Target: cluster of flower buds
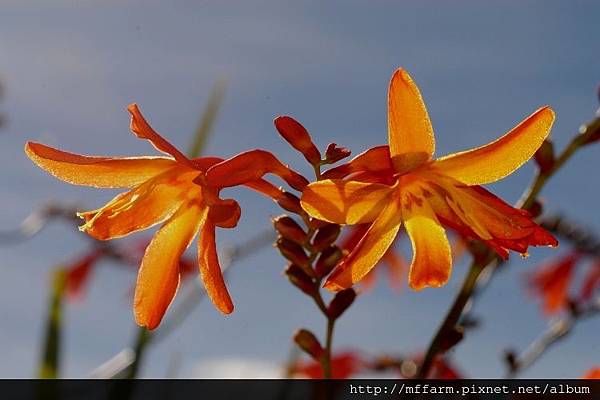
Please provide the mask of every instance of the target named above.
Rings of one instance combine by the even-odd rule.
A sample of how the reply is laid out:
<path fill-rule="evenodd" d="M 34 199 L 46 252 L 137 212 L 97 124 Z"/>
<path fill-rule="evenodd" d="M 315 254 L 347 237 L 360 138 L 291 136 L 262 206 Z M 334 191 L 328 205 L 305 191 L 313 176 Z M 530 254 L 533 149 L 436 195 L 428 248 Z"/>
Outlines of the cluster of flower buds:
<path fill-rule="evenodd" d="M 340 147 L 335 143 L 330 143 L 327 148 L 324 159 L 317 147 L 313 142 L 307 130 L 296 120 L 288 116 L 280 116 L 274 119 L 275 126 L 280 135 L 295 149 L 299 151 L 312 166 L 316 168 L 325 165 L 335 163 L 351 155 L 351 153 L 347 148 Z"/>
<path fill-rule="evenodd" d="M 298 220 L 285 214 L 272 219 L 273 225 L 278 235 L 275 246 L 289 263 L 286 267 L 284 273 L 292 284 L 316 302 L 329 321 L 334 321 L 342 315 L 355 299 L 356 293 L 352 288 L 338 292 L 327 306 L 324 302 L 319 291 L 323 280 L 343 258 L 343 252 L 335 243 L 341 232 L 341 226 L 310 217 L 302 208 L 298 196 L 288 192 L 282 192 L 277 201 L 280 207 L 295 216 Z M 308 132 L 299 122 L 288 116 L 279 116 L 274 121 L 275 127 L 282 137 L 295 149 L 299 151 L 315 170 L 318 180 L 320 176 L 320 166 L 334 163 L 350 155 L 350 151 L 333 143 L 329 144 L 324 157 L 313 142 Z M 323 362 L 324 350 L 315 335 L 306 329 L 300 329 L 293 338 L 299 347 L 319 363 Z"/>

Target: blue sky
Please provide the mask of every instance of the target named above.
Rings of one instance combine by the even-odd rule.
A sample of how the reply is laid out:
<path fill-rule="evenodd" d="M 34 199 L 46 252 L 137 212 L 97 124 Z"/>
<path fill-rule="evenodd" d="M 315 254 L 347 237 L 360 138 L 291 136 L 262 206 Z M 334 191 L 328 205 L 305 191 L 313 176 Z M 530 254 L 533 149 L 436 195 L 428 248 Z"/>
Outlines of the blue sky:
<path fill-rule="evenodd" d="M 128 133 L 127 103 L 137 102 L 153 125 L 181 149 L 187 145 L 215 79 L 227 79 L 227 94 L 206 153 L 227 156 L 258 146 L 277 153 L 282 160 L 307 173 L 302 159 L 277 136 L 271 123 L 275 116 L 288 113 L 304 123 L 321 147 L 335 141 L 356 153 L 386 141 L 386 89 L 391 74 L 399 65 L 407 69 L 420 86 L 436 131 L 438 156 L 486 143 L 503 133 L 541 105 L 550 104 L 558 114 L 552 135 L 559 149 L 597 109 L 596 87 L 600 81 L 597 58 L 600 49 L 595 28 L 600 5 L 593 1 L 459 2 L 363 2 L 355 1 L 282 3 L 270 1 L 236 3 L 177 1 L 66 1 L 4 1 L 0 23 L 0 76 L 7 93 L 0 106 L 10 122 L 0 133 L 0 190 L 0 227 L 12 228 L 33 209 L 50 199 L 96 208 L 116 193 L 71 186 L 49 177 L 23 156 L 24 141 L 37 140 L 76 153 L 106 155 L 154 154 L 151 146 Z M 188 375 L 198 361 L 228 356 L 275 361 L 286 359 L 291 332 L 305 326 L 321 334 L 325 324 L 308 299 L 293 291 L 282 275 L 283 263 L 272 248 L 266 248 L 236 266 L 228 283 L 237 307 L 234 315 L 225 318 L 204 302 L 181 328 L 150 352 L 142 374 L 149 377 L 163 377 L 173 356 L 180 355 L 182 376 Z M 48 279 L 52 266 L 68 260 L 82 250 L 86 239 L 71 226 L 57 223 L 29 242 L 0 249 L 0 315 L 3 321 L 0 333 L 0 377 L 29 377 L 34 373 L 40 345 Z M 459 264 L 445 289 L 394 293 L 384 285 L 362 298 L 340 322 L 334 343 L 340 347 L 360 347 L 369 352 L 410 353 L 425 347 L 460 283 L 466 266 Z M 505 347 L 523 348 L 546 326 L 537 306 L 523 292 L 522 275 L 540 260 L 559 253 L 548 249 L 535 249 L 527 261 L 517 256 L 476 305 L 476 313 L 484 318 L 484 325 L 455 350 L 456 360 L 469 377 L 498 377 L 504 372 L 500 354 Z M 85 302 L 67 308 L 64 369 L 66 376 L 82 377 L 133 340 L 134 326 L 127 291 L 134 280 L 134 274 L 103 264 L 97 271 Z M 590 172 L 599 167 L 596 147 L 580 152 L 543 192 L 549 210 L 562 210 L 593 228 L 600 228 L 597 206 L 598 186 L 590 183 Z M 528 377 L 573 377 L 599 362 L 598 320 L 590 320 L 524 375 Z M 269 226 L 267 217 L 281 213 L 271 202 L 245 190 L 230 190 L 245 209 L 238 229 L 217 233 L 221 245 L 233 244 Z M 534 168 L 529 165 L 490 189 L 512 203 L 530 180 Z"/>

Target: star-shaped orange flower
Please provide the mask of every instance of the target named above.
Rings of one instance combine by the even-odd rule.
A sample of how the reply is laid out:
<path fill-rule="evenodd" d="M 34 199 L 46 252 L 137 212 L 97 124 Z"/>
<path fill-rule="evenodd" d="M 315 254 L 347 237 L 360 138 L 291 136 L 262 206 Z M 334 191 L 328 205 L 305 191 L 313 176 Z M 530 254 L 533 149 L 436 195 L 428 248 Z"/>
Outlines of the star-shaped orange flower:
<path fill-rule="evenodd" d="M 372 148 L 349 162 L 326 172 L 323 176 L 327 179 L 310 184 L 302 193 L 302 206 L 312 217 L 339 224 L 358 224 L 372 222 L 371 227 L 347 258 L 332 273 L 324 285 L 331 290 L 345 289 L 360 281 L 377 263 L 386 252 L 403 223 L 410 238 L 414 254 L 409 273 L 409 283 L 412 288 L 418 290 L 428 286 L 440 287 L 449 280 L 452 264 L 450 247 L 443 224 L 455 229 L 465 236 L 482 240 L 495 249 L 502 257 L 507 257 L 509 249 L 524 254 L 529 246 L 558 245 L 554 237 L 537 225 L 526 211 L 514 208 L 478 185 L 494 182 L 506 177 L 532 157 L 548 135 L 554 119 L 554 112 L 548 107 L 541 108 L 499 139 L 484 146 L 433 160 L 435 140 L 431 123 L 419 90 L 407 72 L 399 68 L 391 78 L 388 97 L 388 129 L 389 145 Z"/>
<path fill-rule="evenodd" d="M 100 240 L 107 240 L 122 237 L 164 222 L 146 248 L 140 267 L 135 291 L 134 312 L 137 323 L 150 329 L 156 328 L 175 295 L 180 281 L 180 258 L 199 231 L 198 256 L 201 276 L 210 299 L 220 311 L 227 314 L 233 312 L 233 304 L 224 282 L 218 260 L 215 239 L 215 227 L 231 228 L 236 226 L 240 216 L 240 208 L 236 201 L 229 199 L 223 200 L 218 197 L 220 186 L 204 184 L 204 175 L 208 168 L 222 161 L 217 157 L 188 158 L 149 126 L 136 104 L 127 107 L 132 116 L 130 128 L 137 137 L 148 140 L 167 157 L 91 157 L 69 153 L 34 142 L 28 142 L 24 149 L 29 158 L 40 167 L 56 177 L 68 183 L 103 188 L 132 188 L 127 192 L 120 194 L 101 208 L 78 214 L 86 221 L 79 229 Z M 275 198 L 281 191 L 262 179 L 248 182 L 250 187 Z"/>

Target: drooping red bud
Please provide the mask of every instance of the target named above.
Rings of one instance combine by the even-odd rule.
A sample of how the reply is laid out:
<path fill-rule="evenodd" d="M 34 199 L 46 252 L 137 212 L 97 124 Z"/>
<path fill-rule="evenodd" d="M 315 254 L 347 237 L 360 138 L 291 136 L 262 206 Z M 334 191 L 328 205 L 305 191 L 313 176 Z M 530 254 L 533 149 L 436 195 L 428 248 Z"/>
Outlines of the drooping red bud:
<path fill-rule="evenodd" d="M 313 240 L 313 249 L 315 252 L 319 252 L 329 247 L 336 240 L 340 233 L 341 229 L 339 225 L 335 224 L 328 224 L 318 230 Z"/>
<path fill-rule="evenodd" d="M 301 206 L 299 198 L 293 194 L 288 192 L 283 192 L 277 201 L 278 205 L 287 211 L 292 212 L 296 214 L 303 214 L 304 212 Z"/>
<path fill-rule="evenodd" d="M 317 261 L 315 265 L 315 271 L 319 279 L 323 278 L 329 274 L 342 258 L 342 251 L 336 246 L 331 246 L 324 250 L 323 250 Z"/>
<path fill-rule="evenodd" d="M 272 220 L 274 227 L 279 234 L 283 237 L 292 241 L 299 244 L 303 244 L 307 242 L 308 238 L 307 234 L 298 224 L 295 220 L 290 217 L 286 215 L 282 215 L 277 217 Z"/>
<path fill-rule="evenodd" d="M 270 173 L 278 176 L 285 181 L 296 190 L 301 191 L 309 184 L 308 180 L 281 162 L 274 155 L 267 151 L 257 149 L 244 152 L 213 166 L 207 171 L 205 179 L 208 185 L 222 188 L 246 184 L 261 178 L 266 174 Z"/>
<path fill-rule="evenodd" d="M 321 359 L 324 354 L 324 350 L 316 337 L 313 333 L 305 329 L 299 329 L 294 335 L 294 340 L 297 345 L 314 359 L 318 361 Z"/>
<path fill-rule="evenodd" d="M 352 304 L 356 297 L 356 292 L 351 288 L 340 291 L 337 293 L 333 299 L 328 307 L 328 316 L 333 319 L 339 318 L 348 307 Z"/>
<path fill-rule="evenodd" d="M 288 278 L 292 284 L 308 295 L 313 296 L 318 290 L 317 285 L 313 281 L 306 273 L 304 269 L 294 264 L 290 264 L 285 270 L 285 273 Z"/>
<path fill-rule="evenodd" d="M 288 116 L 280 116 L 274 119 L 275 127 L 283 138 L 294 148 L 303 154 L 310 164 L 317 165 L 321 163 L 321 154 L 313 142 L 308 132 L 299 122 Z"/>
<path fill-rule="evenodd" d="M 325 158 L 324 162 L 327 164 L 332 164 L 345 158 L 351 155 L 351 151 L 343 147 L 338 147 L 337 143 L 330 143 L 326 150 Z"/>
<path fill-rule="evenodd" d="M 539 166 L 540 172 L 545 173 L 549 171 L 554 167 L 555 159 L 553 143 L 546 139 L 539 148 L 534 155 L 535 160 L 538 166 Z"/>
<path fill-rule="evenodd" d="M 303 248 L 298 244 L 290 240 L 283 237 L 279 237 L 276 242 L 276 246 L 284 257 L 293 263 L 301 267 L 305 270 L 310 267 L 309 264 L 309 258 L 306 254 Z"/>
<path fill-rule="evenodd" d="M 543 205 L 539 200 L 535 200 L 532 204 L 528 209 L 528 211 L 533 219 L 541 215 L 543 211 Z"/>

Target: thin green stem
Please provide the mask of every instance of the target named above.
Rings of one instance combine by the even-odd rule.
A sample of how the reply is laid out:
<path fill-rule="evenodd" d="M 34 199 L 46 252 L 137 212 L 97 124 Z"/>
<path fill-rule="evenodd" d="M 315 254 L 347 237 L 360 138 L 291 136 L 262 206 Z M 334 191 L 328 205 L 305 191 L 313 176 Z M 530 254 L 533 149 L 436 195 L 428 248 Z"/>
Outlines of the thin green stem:
<path fill-rule="evenodd" d="M 328 317 L 326 337 L 325 356 L 323 361 L 324 379 L 331 379 L 332 377 L 331 359 L 332 349 L 333 334 L 335 325 L 335 320 L 329 317 Z"/>

